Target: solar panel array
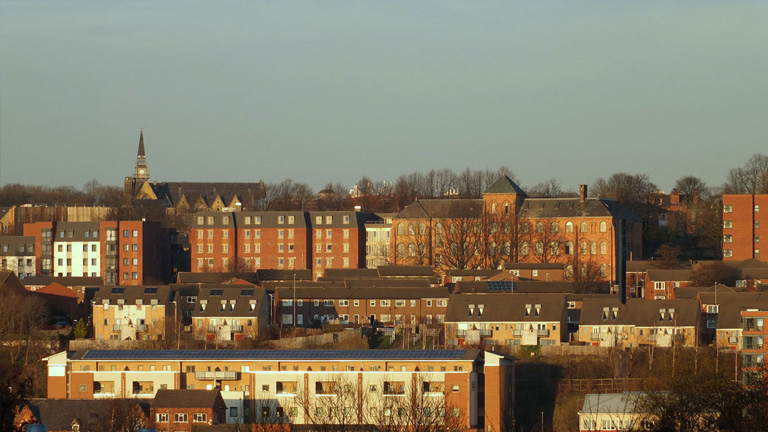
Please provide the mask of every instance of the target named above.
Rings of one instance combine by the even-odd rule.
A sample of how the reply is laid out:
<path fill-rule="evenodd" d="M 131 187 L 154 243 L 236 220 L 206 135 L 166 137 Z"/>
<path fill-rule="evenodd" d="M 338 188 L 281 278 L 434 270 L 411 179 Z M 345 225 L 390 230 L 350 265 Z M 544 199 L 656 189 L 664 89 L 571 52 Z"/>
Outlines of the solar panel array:
<path fill-rule="evenodd" d="M 111 293 L 112 295 L 119 294 L 124 294 L 125 288 L 113 288 L 111 289 Z"/>
<path fill-rule="evenodd" d="M 462 359 L 466 352 L 465 350 L 90 350 L 81 358 L 85 360 L 225 360 L 229 359 L 238 360 L 458 360 Z"/>
<path fill-rule="evenodd" d="M 156 287 L 146 287 L 144 290 L 144 294 L 157 294 L 158 290 L 158 288 Z"/>
<path fill-rule="evenodd" d="M 514 292 L 514 281 L 487 281 L 487 285 L 489 292 Z"/>
<path fill-rule="evenodd" d="M 255 291 L 254 289 L 242 289 L 240 295 L 243 296 L 253 296 Z"/>
<path fill-rule="evenodd" d="M 214 289 L 212 290 L 211 290 L 209 295 L 212 296 L 222 296 L 223 294 L 223 289 Z"/>

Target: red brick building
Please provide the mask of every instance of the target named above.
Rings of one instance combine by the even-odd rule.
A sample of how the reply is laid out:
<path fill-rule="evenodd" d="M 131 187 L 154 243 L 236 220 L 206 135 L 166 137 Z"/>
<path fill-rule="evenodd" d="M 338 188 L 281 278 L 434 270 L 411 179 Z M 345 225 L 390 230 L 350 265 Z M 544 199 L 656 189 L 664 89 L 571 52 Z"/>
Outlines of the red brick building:
<path fill-rule="evenodd" d="M 723 259 L 727 261 L 739 261 L 754 258 L 760 258 L 760 239 L 768 240 L 768 218 L 761 216 L 768 212 L 768 194 L 723 194 Z M 762 206 L 762 214 L 760 211 Z"/>
<path fill-rule="evenodd" d="M 158 431 L 191 431 L 196 427 L 208 426 L 222 423 L 226 423 L 226 405 L 219 390 L 185 389 L 158 389 L 152 404 L 150 417 Z"/>
<path fill-rule="evenodd" d="M 243 212 L 199 213 L 194 217 L 190 235 L 193 272 L 214 271 L 230 271 L 236 268 L 265 269 L 311 269 L 315 278 L 322 277 L 327 268 L 361 268 L 365 267 L 365 222 L 376 219 L 374 214 L 350 211 L 322 211 L 314 212 L 292 211 L 265 211 L 261 212 Z"/>

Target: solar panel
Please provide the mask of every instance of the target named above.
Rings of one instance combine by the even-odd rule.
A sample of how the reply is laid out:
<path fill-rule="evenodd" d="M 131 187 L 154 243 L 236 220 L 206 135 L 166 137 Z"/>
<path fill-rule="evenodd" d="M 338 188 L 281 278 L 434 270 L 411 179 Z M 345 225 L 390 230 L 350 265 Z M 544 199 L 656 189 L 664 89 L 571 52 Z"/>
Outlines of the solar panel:
<path fill-rule="evenodd" d="M 245 359 L 252 360 L 311 360 L 328 359 L 351 360 L 431 360 L 436 359 L 455 360 L 462 359 L 465 354 L 465 350 L 90 350 L 81 358 L 88 360 L 199 360 Z"/>
<path fill-rule="evenodd" d="M 123 294 L 125 290 L 125 288 L 112 288 L 111 290 L 111 294 L 114 295 L 119 294 Z"/>
<path fill-rule="evenodd" d="M 210 296 L 222 296 L 223 294 L 223 289 L 215 289 L 210 291 Z"/>
<path fill-rule="evenodd" d="M 514 281 L 487 281 L 488 292 L 514 292 Z"/>
<path fill-rule="evenodd" d="M 157 294 L 158 290 L 158 288 L 156 287 L 146 287 L 144 290 L 144 294 Z"/>
<path fill-rule="evenodd" d="M 251 296 L 254 294 L 255 290 L 253 289 L 244 289 L 242 290 L 241 291 L 241 296 Z"/>

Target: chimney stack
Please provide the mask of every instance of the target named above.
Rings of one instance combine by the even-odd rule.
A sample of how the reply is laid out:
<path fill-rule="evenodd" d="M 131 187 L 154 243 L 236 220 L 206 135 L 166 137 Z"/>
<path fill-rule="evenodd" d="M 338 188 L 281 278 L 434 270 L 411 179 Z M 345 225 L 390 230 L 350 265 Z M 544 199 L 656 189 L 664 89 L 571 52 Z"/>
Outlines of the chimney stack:
<path fill-rule="evenodd" d="M 587 197 L 588 193 L 587 185 L 586 184 L 582 184 L 580 185 L 579 186 L 579 198 L 581 202 L 584 202 Z"/>

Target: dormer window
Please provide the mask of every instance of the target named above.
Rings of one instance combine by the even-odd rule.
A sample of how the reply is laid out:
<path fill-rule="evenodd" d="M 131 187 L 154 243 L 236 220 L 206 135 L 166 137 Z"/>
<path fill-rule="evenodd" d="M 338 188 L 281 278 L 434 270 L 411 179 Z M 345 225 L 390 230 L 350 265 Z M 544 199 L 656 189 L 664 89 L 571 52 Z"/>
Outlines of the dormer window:
<path fill-rule="evenodd" d="M 236 300 L 231 300 L 230 303 L 230 311 L 233 311 L 235 307 L 236 303 Z"/>
<path fill-rule="evenodd" d="M 123 299 L 118 299 L 117 302 L 118 305 L 124 305 L 125 300 Z"/>
<path fill-rule="evenodd" d="M 137 299 L 136 302 L 137 307 L 141 307 L 143 304 L 143 300 L 141 299 Z"/>
<path fill-rule="evenodd" d="M 483 314 L 484 309 L 484 305 L 483 304 L 479 304 L 481 305 L 478 305 L 478 316 L 482 316 Z"/>
<path fill-rule="evenodd" d="M 541 304 L 536 304 L 535 307 L 535 316 L 539 317 L 541 309 Z"/>
<path fill-rule="evenodd" d="M 532 305 L 530 304 L 526 304 L 525 307 L 525 315 L 526 317 L 530 316 L 531 311 L 532 307 Z"/>
<path fill-rule="evenodd" d="M 249 312 L 251 312 L 255 311 L 256 303 L 256 301 L 254 300 L 250 300 L 249 303 Z"/>
<path fill-rule="evenodd" d="M 154 306 L 158 305 L 158 300 L 156 299 L 151 299 L 151 305 Z"/>
<path fill-rule="evenodd" d="M 474 304 L 470 304 L 468 308 L 468 316 L 473 316 L 475 306 Z"/>
<path fill-rule="evenodd" d="M 660 309 L 659 312 L 659 320 L 662 321 L 663 321 L 665 317 L 666 311 L 665 309 Z"/>
<path fill-rule="evenodd" d="M 673 308 L 668 310 L 669 320 L 669 321 L 673 321 L 675 317 L 675 308 L 674 310 Z"/>
<path fill-rule="evenodd" d="M 613 320 L 617 320 L 619 308 L 618 307 L 614 307 L 612 308 L 611 319 Z"/>
<path fill-rule="evenodd" d="M 607 320 L 609 316 L 610 312 L 610 310 L 608 307 L 604 307 L 603 310 L 602 314 L 602 318 L 603 320 Z"/>

